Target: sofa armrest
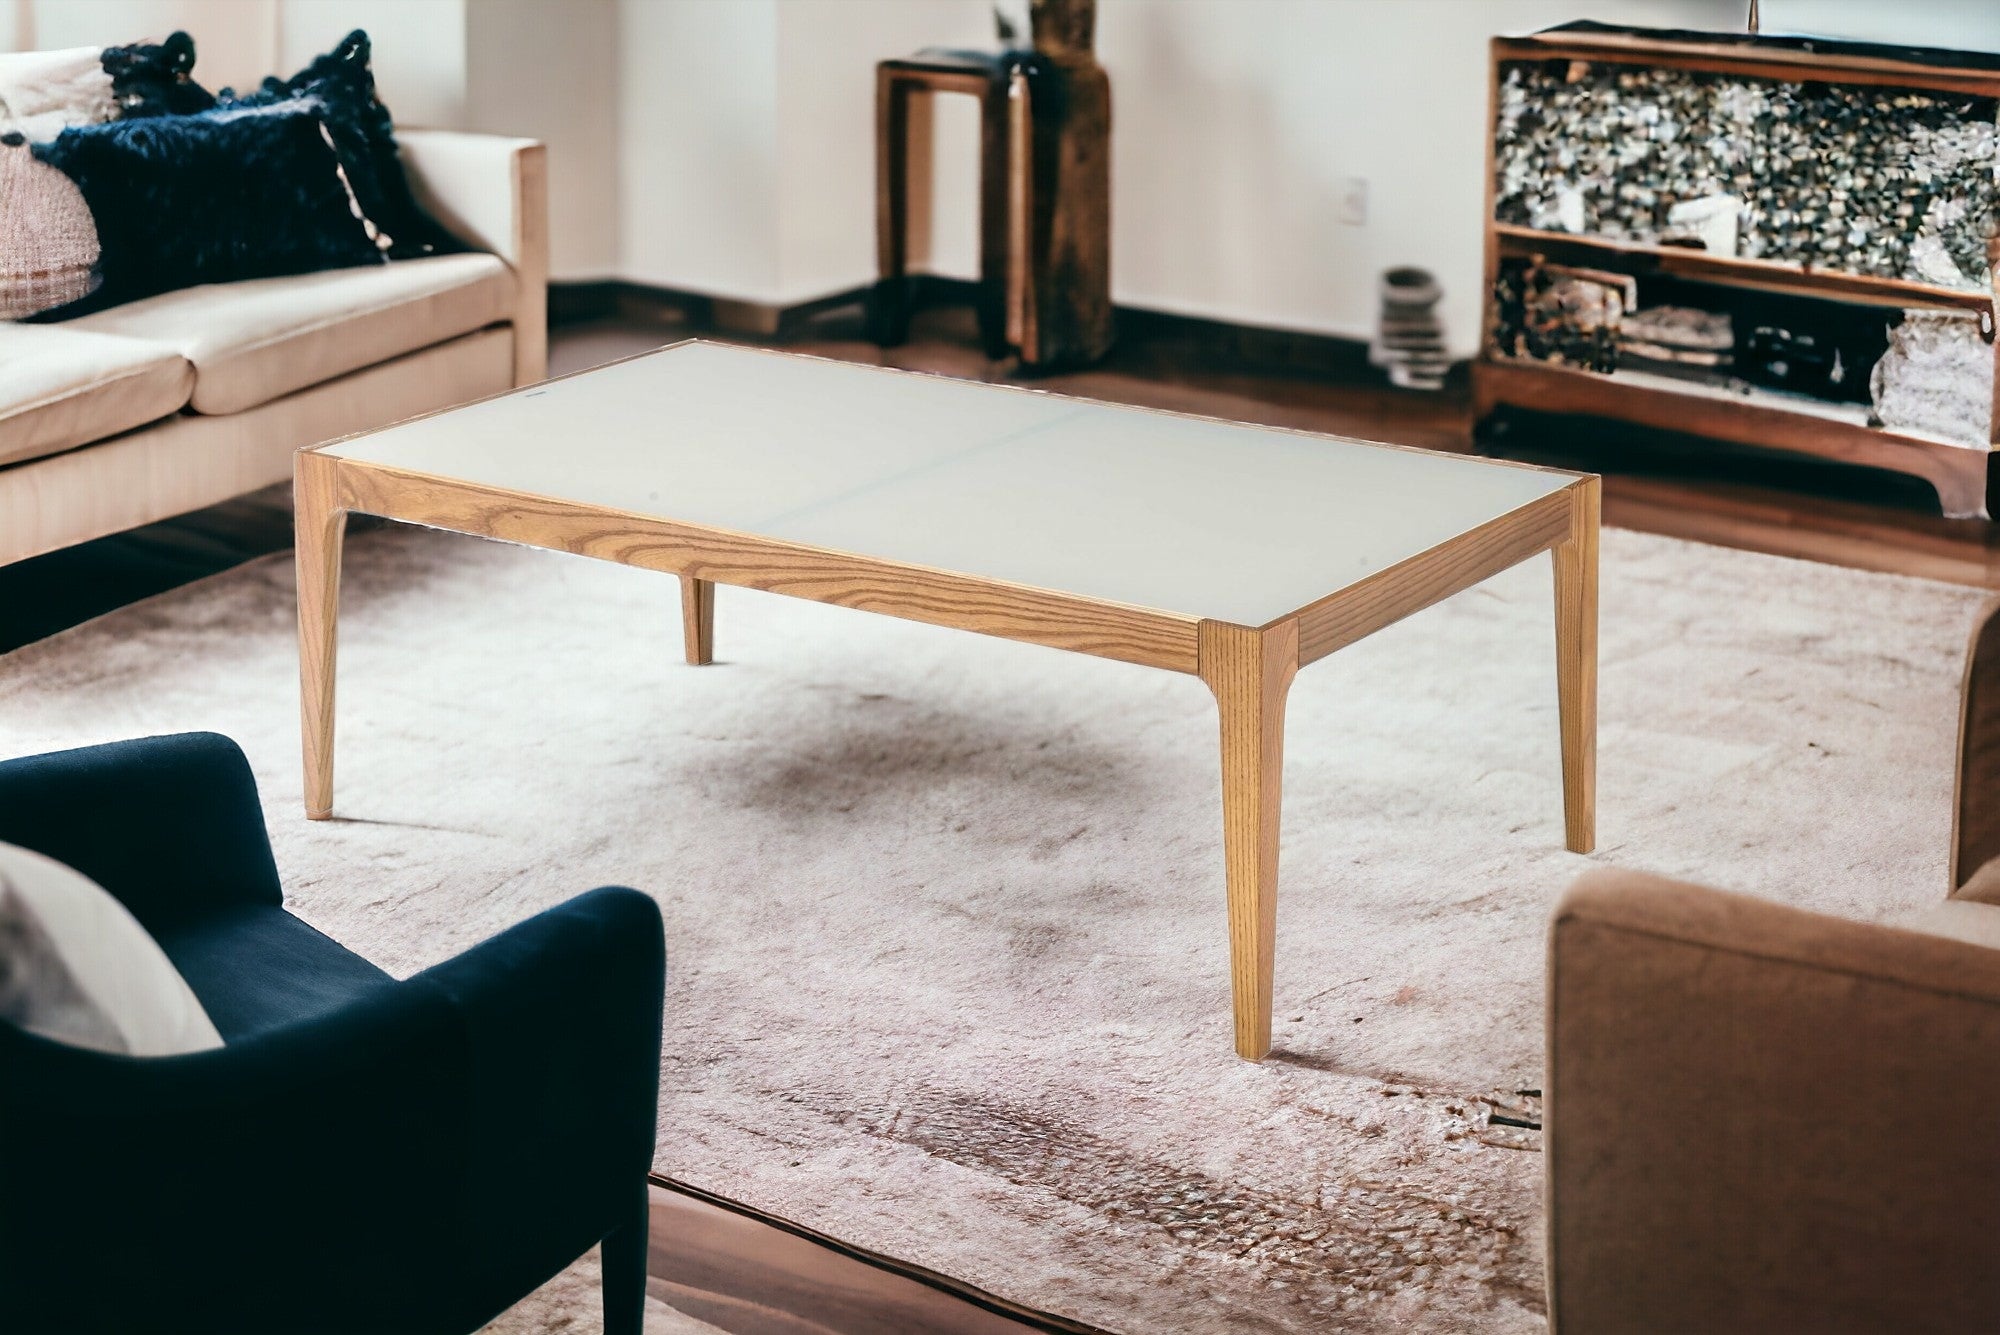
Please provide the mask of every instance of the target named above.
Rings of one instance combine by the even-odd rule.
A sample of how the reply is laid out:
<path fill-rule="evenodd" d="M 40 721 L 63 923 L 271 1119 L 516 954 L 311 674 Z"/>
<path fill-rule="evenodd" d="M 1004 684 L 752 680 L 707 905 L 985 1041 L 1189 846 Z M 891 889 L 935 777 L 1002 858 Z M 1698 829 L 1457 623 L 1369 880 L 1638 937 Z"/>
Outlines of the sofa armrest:
<path fill-rule="evenodd" d="M 1983 605 L 1969 638 L 1961 694 L 1960 738 L 1954 797 L 1954 821 L 1950 879 L 1952 892 L 1958 893 L 1983 866 L 2000 856 L 2000 598 Z"/>
<path fill-rule="evenodd" d="M 475 133 L 398 127 L 396 132 L 403 162 L 417 200 L 457 236 L 504 259 L 514 269 L 517 287 L 514 382 L 518 387 L 546 377 L 547 287 L 549 248 L 546 152 L 538 141 Z"/>
<path fill-rule="evenodd" d="M 2000 1144 L 1992 1110 L 2000 1104 L 2000 952 L 1957 941 L 1838 919 L 1636 873 L 1596 873 L 1582 878 L 1559 904 L 1549 938 L 1546 1103 L 1549 1304 L 1555 1331 L 1676 1330 L 1944 1331 L 1981 1328 L 2000 1307 Z"/>

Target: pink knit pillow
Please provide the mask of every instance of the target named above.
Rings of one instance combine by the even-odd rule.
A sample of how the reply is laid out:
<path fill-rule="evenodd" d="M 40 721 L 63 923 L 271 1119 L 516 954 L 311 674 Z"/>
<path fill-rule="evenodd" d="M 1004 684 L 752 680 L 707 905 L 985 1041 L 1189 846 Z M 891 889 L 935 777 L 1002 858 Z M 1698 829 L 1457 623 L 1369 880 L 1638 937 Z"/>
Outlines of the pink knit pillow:
<path fill-rule="evenodd" d="M 77 185 L 63 172 L 36 159 L 26 144 L 0 143 L 0 319 L 16 319 L 66 304 L 90 294 L 98 284 L 99 237 L 92 216 Z"/>

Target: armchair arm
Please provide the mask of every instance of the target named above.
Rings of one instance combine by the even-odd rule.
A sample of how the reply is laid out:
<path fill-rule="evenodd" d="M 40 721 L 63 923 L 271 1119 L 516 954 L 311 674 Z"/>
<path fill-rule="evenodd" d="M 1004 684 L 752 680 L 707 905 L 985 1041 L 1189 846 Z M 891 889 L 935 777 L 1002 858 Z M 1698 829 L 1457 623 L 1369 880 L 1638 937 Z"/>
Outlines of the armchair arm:
<path fill-rule="evenodd" d="M 650 1161 L 658 1068 L 662 949 L 657 908 L 633 891 L 597 891 L 545 913 L 423 975 L 372 990 L 334 1015 L 187 1057 L 139 1060 L 66 1048 L 0 1025 L 0 1292 L 8 1295 L 3 1325 L 33 1330 L 382 1331 L 474 1329 L 554 1273 L 625 1218 Z"/>
<path fill-rule="evenodd" d="M 118 898 L 150 930 L 233 903 L 280 904 L 282 896 L 254 780 L 244 755 L 232 740 L 209 732 L 135 739 L 0 762 L 0 840 L 27 847 L 76 868 Z"/>
<path fill-rule="evenodd" d="M 464 1024 L 467 1079 L 482 1115 L 466 1128 L 469 1152 L 482 1171 L 467 1185 L 469 1206 L 478 1218 L 536 1218 L 541 1229 L 497 1229 L 482 1243 L 476 1264 L 555 1272 L 600 1238 L 610 1221 L 623 1218 L 653 1162 L 661 1052 L 664 939 L 660 911 L 652 899 L 631 889 L 591 890 L 411 979 L 450 998 Z"/>
<path fill-rule="evenodd" d="M 1956 894 L 1985 864 L 2000 856 L 2000 598 L 1982 607 L 1969 640 L 1961 695 L 1960 744 L 1954 794 L 1954 824 L 1950 876 L 1951 888 Z"/>
<path fill-rule="evenodd" d="M 474 133 L 397 127 L 396 133 L 401 156 L 416 199 L 455 234 L 509 262 L 518 286 L 514 321 L 515 385 L 526 385 L 546 376 L 546 294 L 549 259 L 548 207 L 545 147 L 537 141 Z"/>
<path fill-rule="evenodd" d="M 2000 1143 L 1992 1110 L 2000 1104 L 2000 951 L 1875 925 L 1852 923 L 1638 873 L 1586 875 L 1559 904 L 1550 935 L 1546 1097 L 1549 1304 L 1554 1331 L 1956 1331 L 1979 1328 L 2000 1310 Z"/>

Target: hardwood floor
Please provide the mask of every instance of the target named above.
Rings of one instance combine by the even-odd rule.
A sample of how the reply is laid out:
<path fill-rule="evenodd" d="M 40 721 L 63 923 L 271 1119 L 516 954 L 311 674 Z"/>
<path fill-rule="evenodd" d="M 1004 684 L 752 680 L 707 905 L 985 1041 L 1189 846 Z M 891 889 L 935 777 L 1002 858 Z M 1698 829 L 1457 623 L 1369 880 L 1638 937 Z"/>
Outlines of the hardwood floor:
<path fill-rule="evenodd" d="M 776 1224 L 704 1195 L 657 1181 L 652 1192 L 649 1287 L 654 1296 L 688 1315 L 738 1335 L 1019 1335 L 1023 1332 L 1060 1332 L 1064 1335 L 1098 1335 L 1094 1328 L 1022 1311 L 960 1283 L 914 1267 L 889 1262 L 794 1226 Z"/>

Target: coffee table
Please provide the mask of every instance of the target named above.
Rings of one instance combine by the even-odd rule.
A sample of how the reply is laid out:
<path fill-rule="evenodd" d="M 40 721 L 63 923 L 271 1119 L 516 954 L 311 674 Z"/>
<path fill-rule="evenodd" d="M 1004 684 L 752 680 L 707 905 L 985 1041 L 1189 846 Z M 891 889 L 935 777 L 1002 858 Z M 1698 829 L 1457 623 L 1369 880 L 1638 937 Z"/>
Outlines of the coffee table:
<path fill-rule="evenodd" d="M 336 606 L 345 515 L 357 512 L 679 574 L 686 660 L 703 665 L 712 659 L 714 584 L 738 585 L 1200 676 L 1219 703 L 1227 912 L 1237 1053 L 1256 1061 L 1270 1050 L 1284 706 L 1296 669 L 1542 551 L 1552 551 L 1566 845 L 1583 853 L 1594 845 L 1598 478 L 1529 466 L 1213 420 L 807 357 L 691 341 L 300 452 L 296 465 L 298 591 L 306 813 L 317 820 L 332 812 Z"/>

